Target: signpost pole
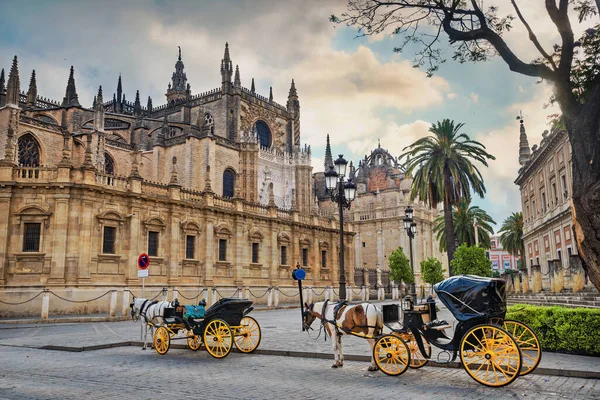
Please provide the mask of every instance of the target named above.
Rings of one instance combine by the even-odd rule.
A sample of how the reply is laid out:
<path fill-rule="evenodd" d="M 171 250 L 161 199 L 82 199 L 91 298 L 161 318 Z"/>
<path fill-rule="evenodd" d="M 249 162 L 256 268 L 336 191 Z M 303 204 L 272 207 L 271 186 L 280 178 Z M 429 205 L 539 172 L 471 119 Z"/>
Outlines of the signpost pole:
<path fill-rule="evenodd" d="M 299 293 L 301 310 L 302 320 L 303 322 L 302 327 L 302 331 L 305 331 L 304 322 L 304 306 L 303 297 L 302 284 L 302 280 L 298 280 Z"/>
<path fill-rule="evenodd" d="M 298 263 L 295 270 L 292 271 L 292 278 L 298 281 L 299 294 L 301 310 L 302 331 L 305 331 L 304 316 L 304 306 L 302 288 L 302 282 L 306 277 L 306 271 L 300 267 L 299 263 Z"/>

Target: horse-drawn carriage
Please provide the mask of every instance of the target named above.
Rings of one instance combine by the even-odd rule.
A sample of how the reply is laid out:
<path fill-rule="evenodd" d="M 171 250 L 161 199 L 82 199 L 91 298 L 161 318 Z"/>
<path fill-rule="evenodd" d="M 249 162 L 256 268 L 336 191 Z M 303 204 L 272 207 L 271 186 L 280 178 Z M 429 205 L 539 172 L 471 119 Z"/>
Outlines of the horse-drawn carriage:
<path fill-rule="evenodd" d="M 153 342 L 155 350 L 162 355 L 168 352 L 172 340 L 186 339 L 188 347 L 195 352 L 203 345 L 211 356 L 218 358 L 224 358 L 229 354 L 233 346 L 243 353 L 251 353 L 259 346 L 261 338 L 261 330 L 257 320 L 247 315 L 253 310 L 252 301 L 246 299 L 224 298 L 219 300 L 210 307 L 205 309 L 206 302 L 202 301 L 196 306 L 189 306 L 179 305 L 177 300 L 167 303 L 162 307 L 151 313 L 150 307 L 156 306 L 160 308 L 160 302 L 146 307 L 143 302 L 136 306 L 136 302 L 144 301 L 144 299 L 135 300 L 132 304 L 132 315 L 136 313 L 145 319 L 141 323 L 154 328 Z"/>
<path fill-rule="evenodd" d="M 400 375 L 409 367 L 419 368 L 425 365 L 432 356 L 431 344 L 449 355 L 447 362 L 453 362 L 459 354 L 461 363 L 469 375 L 478 382 L 487 386 L 500 387 L 511 383 L 519 376 L 525 375 L 535 370 L 541 359 L 541 349 L 539 341 L 534 332 L 523 323 L 505 319 L 506 305 L 505 281 L 498 279 L 462 275 L 449 278 L 435 285 L 434 289 L 441 301 L 458 321 L 452 338 L 445 334 L 445 330 L 453 326 L 437 317 L 437 307 L 434 299 L 430 298 L 423 304 L 414 305 L 409 297 L 402 304 L 403 320 L 399 319 L 398 304 L 383 305 L 383 323 L 392 330 L 391 334 L 380 337 L 375 344 L 373 351 L 375 362 L 382 371 L 389 375 Z"/>

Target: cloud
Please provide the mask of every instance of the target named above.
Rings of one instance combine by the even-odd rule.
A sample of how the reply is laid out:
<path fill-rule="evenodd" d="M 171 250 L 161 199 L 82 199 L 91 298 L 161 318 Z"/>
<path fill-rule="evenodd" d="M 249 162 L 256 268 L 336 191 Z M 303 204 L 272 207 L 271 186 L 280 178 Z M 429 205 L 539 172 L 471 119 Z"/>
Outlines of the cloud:
<path fill-rule="evenodd" d="M 487 191 L 484 201 L 476 198 L 475 203 L 482 206 L 497 222 L 496 230 L 500 230 L 501 222 L 513 212 L 521 211 L 521 202 L 519 188 L 513 183 L 517 177 L 520 166 L 518 162 L 519 142 L 519 123 L 515 118 L 522 109 L 530 148 L 541 141 L 543 131 L 549 128 L 547 116 L 557 110 L 553 108 L 544 108 L 552 91 L 551 86 L 543 86 L 533 99 L 527 102 L 512 104 L 504 109 L 507 121 L 512 121 L 501 128 L 475 133 L 474 139 L 484 144 L 488 152 L 495 156 L 496 160 L 489 162 L 489 168 L 479 168 L 482 173 Z"/>
<path fill-rule="evenodd" d="M 455 93 L 448 93 L 446 96 L 447 98 L 451 100 L 456 98 L 458 95 Z"/>
<path fill-rule="evenodd" d="M 479 95 L 473 92 L 471 92 L 470 95 L 471 100 L 475 103 L 478 103 L 479 101 Z"/>

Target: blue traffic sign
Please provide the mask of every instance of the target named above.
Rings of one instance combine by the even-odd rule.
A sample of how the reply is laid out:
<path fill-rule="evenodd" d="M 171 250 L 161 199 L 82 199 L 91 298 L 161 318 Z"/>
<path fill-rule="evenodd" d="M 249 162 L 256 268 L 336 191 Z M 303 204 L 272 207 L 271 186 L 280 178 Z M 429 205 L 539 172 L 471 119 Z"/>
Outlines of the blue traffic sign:
<path fill-rule="evenodd" d="M 297 269 L 293 270 L 292 275 L 293 279 L 296 280 L 304 280 L 306 277 L 306 272 L 304 269 L 300 268 L 301 269 Z"/>
<path fill-rule="evenodd" d="M 143 270 L 147 269 L 150 263 L 150 258 L 147 254 L 143 253 L 138 257 L 138 265 L 139 269 Z"/>

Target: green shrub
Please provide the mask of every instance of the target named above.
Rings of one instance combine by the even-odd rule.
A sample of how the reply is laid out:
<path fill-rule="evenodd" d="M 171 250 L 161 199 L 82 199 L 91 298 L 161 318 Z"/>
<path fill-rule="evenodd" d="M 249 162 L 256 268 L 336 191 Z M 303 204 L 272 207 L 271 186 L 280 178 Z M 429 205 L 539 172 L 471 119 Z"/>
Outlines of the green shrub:
<path fill-rule="evenodd" d="M 454 254 L 454 258 L 451 262 L 451 270 L 454 275 L 467 274 L 485 277 L 491 277 L 492 273 L 492 262 L 487 257 L 483 248 L 461 244 Z"/>
<path fill-rule="evenodd" d="M 549 307 L 526 305 L 513 305 L 508 308 L 506 318 L 519 321 L 529 326 L 538 336 L 543 351 L 548 351 L 587 355 L 600 356 L 600 309 L 576 308 L 570 308 L 555 306 Z"/>
<path fill-rule="evenodd" d="M 393 251 L 389 258 L 390 278 L 391 279 L 398 282 L 402 281 L 407 284 L 414 283 L 414 277 L 411 269 L 409 260 L 404 253 L 402 248 L 400 247 Z"/>

